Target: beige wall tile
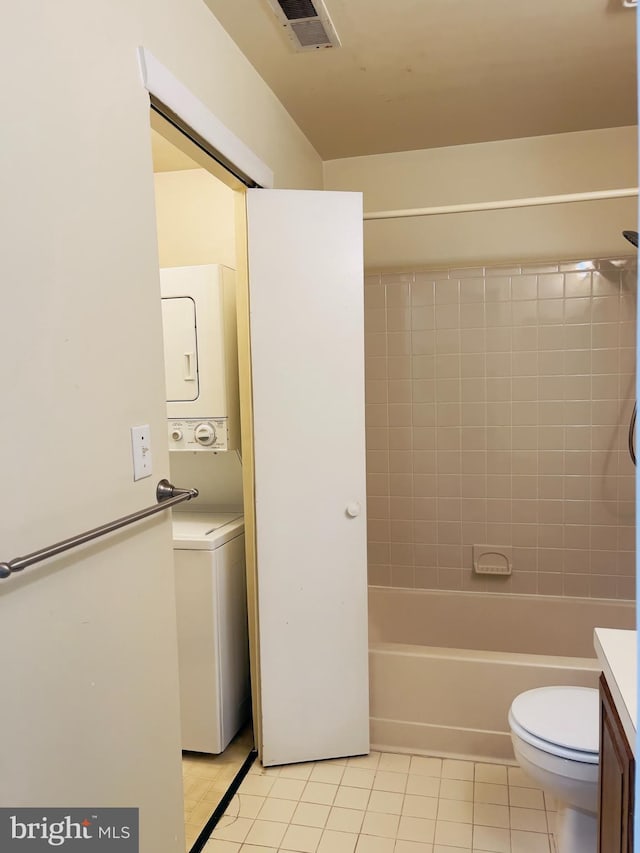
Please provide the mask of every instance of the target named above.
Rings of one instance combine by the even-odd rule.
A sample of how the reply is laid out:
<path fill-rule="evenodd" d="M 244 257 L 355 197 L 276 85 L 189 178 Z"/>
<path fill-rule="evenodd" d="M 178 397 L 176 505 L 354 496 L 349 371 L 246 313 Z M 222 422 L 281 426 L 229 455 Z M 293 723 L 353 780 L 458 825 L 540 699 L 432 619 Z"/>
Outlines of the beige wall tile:
<path fill-rule="evenodd" d="M 380 288 L 383 292 L 382 301 L 386 300 L 386 305 L 390 308 L 402 308 L 411 306 L 411 282 L 399 282 Z M 368 291 L 365 289 L 365 308 L 367 304 L 367 297 Z"/>
<path fill-rule="evenodd" d="M 416 277 L 416 281 L 411 289 L 411 293 L 410 297 L 412 305 L 416 306 L 427 305 L 433 305 L 435 301 L 434 292 L 434 288 L 435 282 L 432 280 L 418 280 Z"/>
<path fill-rule="evenodd" d="M 422 588 L 496 590 L 509 594 L 634 596 L 634 474 L 626 454 L 626 424 L 634 397 L 635 345 L 635 272 L 625 278 L 607 262 L 573 261 L 529 266 L 405 273 L 367 277 L 365 293 L 366 397 L 371 582 Z M 471 544 L 485 540 L 513 546 L 514 574 L 497 586 L 471 573 Z"/>
<path fill-rule="evenodd" d="M 365 283 L 364 300 L 365 311 L 374 308 L 380 308 L 384 309 L 386 306 L 385 288 L 379 284 L 372 284 L 368 286 Z"/>
<path fill-rule="evenodd" d="M 414 500 L 412 497 L 396 496 L 391 496 L 389 500 L 389 519 L 406 520 L 413 518 L 414 504 Z"/>
<path fill-rule="evenodd" d="M 564 276 L 556 274 L 543 274 L 538 276 L 538 299 L 560 298 L 563 296 L 564 282 Z M 523 272 L 528 269 L 524 268 Z"/>

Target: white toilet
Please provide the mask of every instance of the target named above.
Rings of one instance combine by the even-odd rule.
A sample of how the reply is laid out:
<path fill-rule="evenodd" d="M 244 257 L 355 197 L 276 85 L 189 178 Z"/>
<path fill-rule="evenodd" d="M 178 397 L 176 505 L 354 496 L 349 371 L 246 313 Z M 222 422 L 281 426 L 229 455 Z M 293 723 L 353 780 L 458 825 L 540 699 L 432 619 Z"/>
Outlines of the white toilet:
<path fill-rule="evenodd" d="M 523 771 L 558 800 L 556 835 L 558 853 L 597 853 L 598 772 L 599 766 L 599 695 L 596 689 L 580 687 L 556 686 L 529 690 L 516 697 L 511 706 L 508 717 L 515 756 Z"/>

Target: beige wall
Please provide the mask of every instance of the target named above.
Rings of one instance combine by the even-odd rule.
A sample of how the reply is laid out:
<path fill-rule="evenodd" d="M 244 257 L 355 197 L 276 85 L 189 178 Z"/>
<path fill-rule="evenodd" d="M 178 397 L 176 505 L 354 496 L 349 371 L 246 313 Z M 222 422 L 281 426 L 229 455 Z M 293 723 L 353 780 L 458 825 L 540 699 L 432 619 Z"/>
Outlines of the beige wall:
<path fill-rule="evenodd" d="M 567 263 L 435 270 L 368 276 L 365 282 L 365 310 L 369 559 L 369 582 L 386 586 L 631 599 L 635 588 L 634 521 L 634 469 L 627 452 L 627 429 L 634 396 L 636 288 L 635 257 Z M 511 549 L 512 577 L 475 576 L 471 569 L 473 544 Z"/>
<path fill-rule="evenodd" d="M 236 267 L 235 245 L 234 192 L 203 169 L 188 170 L 156 173 L 154 177 L 159 257 L 161 267 L 166 267 L 218 263 L 232 268 Z"/>
<path fill-rule="evenodd" d="M 417 151 L 386 154 L 324 162 L 325 189 L 363 190 L 365 211 L 396 209 L 497 200 L 637 186 L 637 127 L 625 127 Z M 637 228 L 637 200 L 625 199 L 527 209 L 473 213 L 365 223 L 365 265 L 370 270 L 417 269 L 421 267 L 472 265 L 476 263 L 503 263 L 577 257 L 608 256 L 626 250 L 619 231 Z"/>
<path fill-rule="evenodd" d="M 159 288 L 147 95 L 140 80 L 135 49 L 142 43 L 165 64 L 275 171 L 277 186 L 314 188 L 321 184 L 320 159 L 247 61 L 240 54 L 200 0 L 120 0 L 92 3 L 63 0 L 55 5 L 30 2 L 14 5 L 5 16 L 6 42 L 0 60 L 3 79 L 3 129 L 1 250 L 4 267 L 1 293 L 0 382 L 3 416 L 1 462 L 4 497 L 0 525 L 3 560 L 25 553 L 154 502 L 155 482 L 167 473 Z M 2 805 L 128 805 L 141 807 L 142 853 L 177 853 L 183 846 L 177 678 L 170 522 L 162 516 L 0 583 L 0 641 L 4 651 L 0 792 Z M 154 477 L 133 483 L 129 426 L 151 424 Z"/>

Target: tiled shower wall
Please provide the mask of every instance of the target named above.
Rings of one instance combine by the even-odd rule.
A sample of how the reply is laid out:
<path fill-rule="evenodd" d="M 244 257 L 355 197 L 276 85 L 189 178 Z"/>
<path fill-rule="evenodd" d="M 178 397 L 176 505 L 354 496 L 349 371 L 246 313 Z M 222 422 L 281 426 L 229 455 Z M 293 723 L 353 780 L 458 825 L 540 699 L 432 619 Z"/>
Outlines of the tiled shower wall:
<path fill-rule="evenodd" d="M 506 267 L 443 270 L 366 276 L 365 315 L 369 558 L 369 583 L 390 586 L 633 599 L 634 595 L 634 470 L 627 451 L 627 433 L 634 397 L 636 276 L 635 257 Z M 472 570 L 472 546 L 476 543 L 511 549 L 513 572 L 510 577 L 475 575 Z"/>

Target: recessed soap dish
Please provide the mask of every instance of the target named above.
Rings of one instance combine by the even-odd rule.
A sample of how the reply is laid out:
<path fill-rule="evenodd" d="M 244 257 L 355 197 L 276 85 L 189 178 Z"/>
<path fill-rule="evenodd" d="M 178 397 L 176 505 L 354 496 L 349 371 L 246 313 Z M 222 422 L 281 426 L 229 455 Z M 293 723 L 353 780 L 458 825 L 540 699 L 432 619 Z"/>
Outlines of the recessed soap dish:
<path fill-rule="evenodd" d="M 499 575 L 504 576 L 512 574 L 512 549 L 509 547 L 482 544 L 480 545 L 473 545 L 473 569 L 476 574 L 489 575 Z"/>

